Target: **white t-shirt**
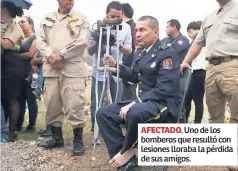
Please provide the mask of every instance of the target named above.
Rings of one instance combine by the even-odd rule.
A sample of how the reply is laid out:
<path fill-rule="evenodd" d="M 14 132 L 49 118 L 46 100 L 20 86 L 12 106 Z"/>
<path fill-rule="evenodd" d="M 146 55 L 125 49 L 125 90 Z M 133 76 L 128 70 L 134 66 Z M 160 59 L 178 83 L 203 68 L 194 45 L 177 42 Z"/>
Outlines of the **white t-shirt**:
<path fill-rule="evenodd" d="M 206 70 L 206 66 L 208 63 L 208 62 L 205 58 L 205 48 L 202 48 L 202 49 L 198 56 L 196 56 L 198 57 L 194 59 L 192 63 L 192 70 L 199 70 L 201 69 Z"/>

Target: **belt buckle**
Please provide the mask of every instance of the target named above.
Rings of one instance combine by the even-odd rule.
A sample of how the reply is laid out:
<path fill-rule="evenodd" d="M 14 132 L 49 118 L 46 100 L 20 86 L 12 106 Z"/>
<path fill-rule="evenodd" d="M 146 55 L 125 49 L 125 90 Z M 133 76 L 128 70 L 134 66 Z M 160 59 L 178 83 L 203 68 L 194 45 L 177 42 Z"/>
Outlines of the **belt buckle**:
<path fill-rule="evenodd" d="M 222 62 L 218 59 L 213 59 L 212 58 L 211 63 L 215 65 L 218 65 Z"/>

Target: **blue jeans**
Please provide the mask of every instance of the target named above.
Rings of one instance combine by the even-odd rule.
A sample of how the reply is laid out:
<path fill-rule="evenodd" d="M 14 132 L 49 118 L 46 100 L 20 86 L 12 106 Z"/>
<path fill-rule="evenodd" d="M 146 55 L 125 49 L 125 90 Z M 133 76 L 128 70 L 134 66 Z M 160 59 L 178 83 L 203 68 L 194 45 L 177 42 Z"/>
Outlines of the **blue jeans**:
<path fill-rule="evenodd" d="M 95 116 L 96 108 L 96 78 L 94 77 L 92 77 L 92 81 L 91 94 L 91 108 L 90 106 L 91 112 L 91 121 L 92 125 L 91 127 L 91 131 L 94 131 Z M 117 89 L 117 82 L 116 84 L 112 77 L 110 77 L 110 88 L 113 104 L 114 102 L 116 97 Z M 121 79 L 119 82 L 119 87 L 118 98 L 117 102 L 121 101 L 123 92 L 123 83 Z M 98 103 L 99 101 L 102 93 L 103 85 L 103 81 L 98 81 Z"/>
<path fill-rule="evenodd" d="M 25 83 L 24 85 L 23 92 L 20 98 L 20 114 L 17 126 L 18 129 L 22 128 L 24 120 L 25 113 L 26 109 L 26 102 L 27 102 L 29 114 L 29 126 L 35 126 L 36 124 L 37 117 L 38 113 L 38 105 L 35 97 L 33 93 L 32 94 L 32 89 L 29 85 Z"/>
<path fill-rule="evenodd" d="M 5 121 L 5 116 L 4 111 L 2 105 L 1 106 L 1 126 L 0 124 L 1 128 L 1 135 L 0 133 L 1 137 L 0 138 L 3 139 L 8 139 L 8 129 L 7 125 Z"/>
<path fill-rule="evenodd" d="M 39 66 L 38 64 L 39 70 L 38 74 L 37 89 L 42 90 L 44 82 L 43 71 L 41 63 Z M 29 74 L 30 77 L 33 73 L 33 72 L 32 70 Z"/>

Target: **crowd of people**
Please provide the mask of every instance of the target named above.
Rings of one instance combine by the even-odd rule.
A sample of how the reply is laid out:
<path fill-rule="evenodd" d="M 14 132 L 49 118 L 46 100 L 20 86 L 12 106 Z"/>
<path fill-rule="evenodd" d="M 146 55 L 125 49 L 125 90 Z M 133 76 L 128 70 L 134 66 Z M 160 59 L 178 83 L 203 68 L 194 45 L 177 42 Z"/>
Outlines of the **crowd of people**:
<path fill-rule="evenodd" d="M 186 112 L 184 121 L 188 122 L 191 110 L 191 102 L 195 102 L 195 114 L 194 123 L 202 123 L 204 108 L 203 102 L 206 88 L 206 100 L 210 116 L 209 121 L 213 123 L 224 123 L 225 102 L 229 102 L 231 114 L 230 123 L 237 123 L 238 114 L 236 105 L 238 101 L 238 76 L 237 64 L 238 60 L 237 41 L 238 28 L 236 18 L 231 18 L 236 15 L 238 6 L 234 0 L 218 0 L 220 9 L 208 16 L 204 21 L 193 21 L 187 25 L 187 34 L 193 40 L 191 44 L 186 36 L 181 33 L 181 23 L 176 19 L 172 19 L 167 22 L 167 37 L 161 39 L 159 32 L 159 22 L 153 16 L 141 16 L 136 23 L 133 19 L 134 11 L 130 4 L 111 1 L 106 8 L 106 20 L 122 19 L 122 28 L 119 32 L 119 57 L 116 44 L 110 45 L 109 55 L 98 56 L 99 44 L 99 37 L 95 35 L 95 31 L 90 28 L 87 17 L 81 13 L 73 10 L 74 0 L 58 0 L 59 5 L 58 11 L 46 14 L 41 22 L 39 32 L 35 33 L 34 22 L 31 18 L 23 15 L 23 10 L 10 2 L 1 2 L 1 93 L 1 142 L 14 142 L 17 138 L 16 130 L 25 133 L 31 133 L 36 131 L 36 126 L 38 110 L 37 100 L 43 97 L 46 111 L 46 128 L 40 131 L 40 136 L 52 136 L 52 139 L 37 145 L 46 149 L 64 147 L 64 140 L 62 131 L 64 115 L 72 126 L 73 134 L 73 155 L 80 156 L 86 154 L 83 140 L 84 118 L 84 107 L 86 103 L 85 91 L 86 87 L 87 69 L 84 60 L 84 53 L 86 49 L 93 59 L 92 70 L 91 105 L 91 129 L 93 138 L 95 121 L 96 117 L 102 137 L 107 147 L 111 159 L 109 164 L 119 170 L 123 171 L 137 167 L 137 161 L 135 153 L 138 135 L 137 129 L 139 123 L 155 122 L 174 123 L 177 119 L 182 97 L 180 90 L 180 74 L 186 68 L 192 69 L 192 78 L 186 98 L 185 106 Z M 104 104 L 97 112 L 97 99 L 96 94 L 101 97 L 105 79 L 104 72 L 97 72 L 97 58 L 102 58 L 105 64 L 109 64 L 110 90 L 113 104 Z M 24 118 L 26 111 L 26 103 L 29 111 L 29 122 L 27 127 L 23 129 Z M 121 125 L 126 125 L 126 136 L 122 134 Z M 115 79 L 119 71 L 120 80 Z M 118 60 L 120 62 L 118 71 L 117 64 Z M 101 143 L 100 139 L 97 139 L 97 144 Z M 22 18 L 16 20 L 17 16 Z"/>

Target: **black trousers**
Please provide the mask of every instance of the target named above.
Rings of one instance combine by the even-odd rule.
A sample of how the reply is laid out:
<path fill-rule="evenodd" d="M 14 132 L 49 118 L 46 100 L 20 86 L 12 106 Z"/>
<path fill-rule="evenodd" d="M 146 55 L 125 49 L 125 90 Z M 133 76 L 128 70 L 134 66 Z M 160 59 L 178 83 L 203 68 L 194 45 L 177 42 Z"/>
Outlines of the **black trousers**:
<path fill-rule="evenodd" d="M 122 119 L 119 115 L 121 108 L 127 105 L 129 103 L 121 104 L 112 104 L 104 106 L 98 110 L 96 116 L 98 124 L 100 130 L 104 140 L 107 147 L 110 158 L 114 157 L 120 150 L 122 154 L 128 150 L 132 149 L 137 147 L 138 131 L 138 124 L 140 123 L 157 122 L 160 115 L 161 123 L 163 118 L 162 116 L 166 115 L 167 110 L 163 110 L 162 114 L 155 104 L 151 102 L 143 102 L 145 103 L 140 103 L 133 105 L 127 113 L 126 120 Z M 120 126 L 121 124 L 125 124 L 127 131 L 124 137 Z"/>
<path fill-rule="evenodd" d="M 203 101 L 205 90 L 205 83 L 206 71 L 204 70 L 194 70 L 192 75 L 190 87 L 187 94 L 185 102 L 186 116 L 186 118 L 187 122 L 190 115 L 191 108 L 191 104 L 192 100 L 194 101 L 195 105 L 195 116 L 194 123 L 201 123 L 202 121 L 204 109 Z"/>

